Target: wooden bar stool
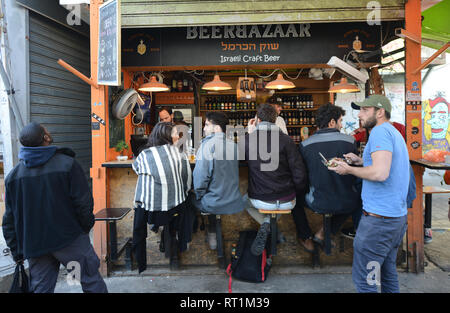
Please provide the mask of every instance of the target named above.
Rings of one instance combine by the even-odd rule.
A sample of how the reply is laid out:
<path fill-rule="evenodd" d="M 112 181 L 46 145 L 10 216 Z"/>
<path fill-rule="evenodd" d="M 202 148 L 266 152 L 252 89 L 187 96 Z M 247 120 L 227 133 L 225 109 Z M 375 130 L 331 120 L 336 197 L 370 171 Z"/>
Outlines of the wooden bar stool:
<path fill-rule="evenodd" d="M 431 229 L 432 219 L 432 195 L 435 194 L 441 194 L 450 193 L 450 189 L 443 188 L 438 186 L 424 186 L 423 189 L 423 193 L 425 194 L 424 227 L 424 228 L 428 228 Z M 429 242 L 424 242 L 427 243 Z"/>
<path fill-rule="evenodd" d="M 108 226 L 109 236 L 107 262 L 110 263 L 117 261 L 121 254 L 125 251 L 125 262 L 127 267 L 131 270 L 132 266 L 132 238 L 127 238 L 125 242 L 122 245 L 120 249 L 118 249 L 117 235 L 117 231 L 116 222 L 124 218 L 131 210 L 130 208 L 106 208 L 101 210 L 95 214 L 95 221 L 106 221 Z"/>
<path fill-rule="evenodd" d="M 292 210 L 270 210 L 258 209 L 259 213 L 264 214 L 270 214 L 270 221 L 271 241 L 271 255 L 274 256 L 277 254 L 277 247 L 276 249 L 277 241 L 277 235 L 278 231 L 277 224 L 277 215 L 280 214 L 290 214 Z"/>

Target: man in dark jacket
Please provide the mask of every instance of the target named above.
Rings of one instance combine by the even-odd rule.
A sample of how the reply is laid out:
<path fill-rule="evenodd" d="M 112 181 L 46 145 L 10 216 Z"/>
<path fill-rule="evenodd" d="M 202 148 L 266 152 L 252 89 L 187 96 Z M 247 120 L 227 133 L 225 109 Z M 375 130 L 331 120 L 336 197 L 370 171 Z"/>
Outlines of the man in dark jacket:
<path fill-rule="evenodd" d="M 316 120 L 319 130 L 300 144 L 300 151 L 308 171 L 309 190 L 306 194 L 305 199 L 306 205 L 313 211 L 319 213 L 328 213 L 333 214 L 331 221 L 331 233 L 335 235 L 352 211 L 359 210 L 361 215 L 361 205 L 360 192 L 361 180 L 352 175 L 342 176 L 328 170 L 319 153 L 329 160 L 336 157 L 343 158 L 343 154 L 351 152 L 357 153 L 354 137 L 340 133 L 342 126 L 342 117 L 346 114 L 343 109 L 330 103 L 320 107 L 317 112 Z M 323 226 L 313 237 L 304 210 L 304 202 L 298 199 L 297 204 L 293 211 L 293 217 L 296 225 L 299 241 L 308 252 L 313 252 L 313 240 L 322 245 L 324 238 Z M 302 198 L 298 194 L 297 198 Z"/>
<path fill-rule="evenodd" d="M 259 213 L 257 209 L 276 210 L 291 210 L 296 204 L 296 193 L 302 193 L 306 182 L 306 174 L 302 158 L 296 146 L 290 137 L 282 132 L 275 124 L 277 113 L 271 104 L 263 104 L 258 108 L 256 121 L 250 121 L 249 133 L 245 139 L 245 158 L 248 164 L 249 175 L 248 180 L 248 195 L 251 206 L 246 209 L 249 213 L 261 226 L 251 248 L 252 254 L 260 255 L 264 249 L 268 234 L 270 230 L 270 216 Z"/>
<path fill-rule="evenodd" d="M 5 180 L 6 194 L 6 209 L 3 219 L 3 235 L 15 261 L 20 263 L 26 258 L 29 263 L 31 291 L 37 293 L 50 293 L 54 291 L 61 263 L 73 271 L 69 274 L 80 280 L 84 292 L 107 292 L 106 286 L 98 270 L 100 262 L 90 242 L 89 233 L 94 224 L 93 207 L 93 199 L 84 173 L 80 165 L 74 159 L 75 153 L 69 149 L 52 146 L 53 139 L 46 129 L 39 124 L 32 122 L 24 127 L 20 134 L 20 141 L 23 146 L 19 155 L 20 163 L 14 167 Z"/>

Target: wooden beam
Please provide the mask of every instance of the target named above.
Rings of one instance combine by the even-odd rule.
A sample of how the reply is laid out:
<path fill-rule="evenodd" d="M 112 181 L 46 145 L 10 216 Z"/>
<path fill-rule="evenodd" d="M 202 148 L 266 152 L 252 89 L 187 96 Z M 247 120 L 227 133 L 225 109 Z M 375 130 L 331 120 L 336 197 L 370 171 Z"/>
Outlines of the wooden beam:
<path fill-rule="evenodd" d="M 413 71 L 413 74 L 417 74 L 418 73 L 427 66 L 435 59 L 441 54 L 447 50 L 450 46 L 450 42 L 446 42 L 448 43 L 446 44 L 437 51 L 422 64 L 418 68 Z"/>
<path fill-rule="evenodd" d="M 407 145 L 410 159 L 418 159 L 422 158 L 422 131 L 421 76 L 420 72 L 413 73 L 421 64 L 421 45 L 417 43 L 421 41 L 421 0 L 408 0 L 405 4 L 405 31 L 402 33 L 414 40 L 405 40 L 405 93 L 406 105 L 405 105 Z M 408 270 L 415 273 L 419 273 L 424 271 L 424 239 L 423 196 L 422 192 L 424 167 L 413 165 L 413 169 L 416 181 L 416 198 L 411 209 L 408 209 L 407 252 L 407 256 Z M 418 127 L 418 132 L 412 129 Z"/>
<path fill-rule="evenodd" d="M 107 207 L 107 181 L 106 170 L 101 166 L 106 160 L 106 146 L 108 142 L 105 128 L 109 127 L 108 116 L 108 105 L 107 90 L 105 86 L 100 85 L 98 88 L 91 86 L 91 112 L 96 114 L 106 121 L 106 126 L 100 124 L 99 130 L 92 130 L 92 168 L 91 173 L 95 174 L 92 178 L 92 183 L 94 202 L 94 214 L 102 209 Z M 104 2 L 97 0 L 91 0 L 90 11 L 90 51 L 91 63 L 90 67 L 92 80 L 97 82 L 97 77 L 99 25 L 98 15 L 99 11 L 99 6 Z M 95 222 L 93 237 L 94 241 L 94 248 L 100 260 L 100 273 L 104 276 L 108 275 L 108 268 L 106 260 L 108 249 L 108 232 L 106 222 Z M 97 122 L 93 118 L 91 122 Z"/>
<path fill-rule="evenodd" d="M 60 59 L 56 62 L 60 65 L 81 79 L 95 88 L 98 89 L 98 85 L 91 79 L 87 77 L 83 74 L 64 61 L 61 59 Z"/>

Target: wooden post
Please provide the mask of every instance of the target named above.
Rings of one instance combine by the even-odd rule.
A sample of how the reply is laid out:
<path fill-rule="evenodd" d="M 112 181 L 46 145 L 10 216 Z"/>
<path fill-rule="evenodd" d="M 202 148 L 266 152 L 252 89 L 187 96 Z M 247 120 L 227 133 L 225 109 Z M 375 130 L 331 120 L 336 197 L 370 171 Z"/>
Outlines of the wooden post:
<path fill-rule="evenodd" d="M 92 129 L 92 164 L 91 173 L 94 202 L 94 214 L 100 210 L 106 208 L 107 200 L 106 195 L 107 189 L 106 170 L 100 166 L 106 161 L 106 146 L 107 142 L 106 133 L 106 127 L 109 127 L 107 122 L 105 127 L 101 122 L 98 130 Z M 90 0 L 90 43 L 91 49 L 90 53 L 91 59 L 91 76 L 93 82 L 97 82 L 98 45 L 99 29 L 98 31 L 99 15 L 99 6 L 104 2 L 99 0 Z M 94 228 L 94 248 L 100 260 L 100 271 L 103 276 L 108 275 L 108 270 L 106 261 L 107 251 L 107 233 L 106 222 L 96 222 Z M 99 88 L 91 87 L 91 113 L 94 113 L 106 121 L 108 118 L 107 90 L 105 86 L 100 85 Z M 98 122 L 93 117 L 91 122 Z"/>
<path fill-rule="evenodd" d="M 407 143 L 410 160 L 422 158 L 422 119 L 421 115 L 422 111 L 421 100 L 421 72 L 414 72 L 421 64 L 421 48 L 420 39 L 418 43 L 416 38 L 421 39 L 421 0 L 410 0 L 405 3 L 405 42 L 405 94 L 406 106 L 405 104 Z M 417 273 L 424 271 L 424 236 L 423 223 L 424 225 L 423 212 L 422 193 L 424 168 L 419 166 L 414 165 L 413 168 L 417 185 L 416 190 L 417 197 L 413 203 L 413 208 L 408 210 L 407 250 L 408 254 L 408 270 Z"/>

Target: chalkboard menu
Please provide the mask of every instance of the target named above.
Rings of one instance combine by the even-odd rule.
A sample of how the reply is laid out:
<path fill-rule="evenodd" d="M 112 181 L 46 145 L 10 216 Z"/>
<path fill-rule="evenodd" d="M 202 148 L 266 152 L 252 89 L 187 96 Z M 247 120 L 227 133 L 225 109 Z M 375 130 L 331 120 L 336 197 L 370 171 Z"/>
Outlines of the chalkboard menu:
<path fill-rule="evenodd" d="M 99 7 L 99 31 L 98 54 L 98 84 L 103 85 L 119 86 L 121 83 L 120 75 L 121 57 L 121 45 L 120 4 L 120 0 L 112 0 L 105 3 Z"/>

